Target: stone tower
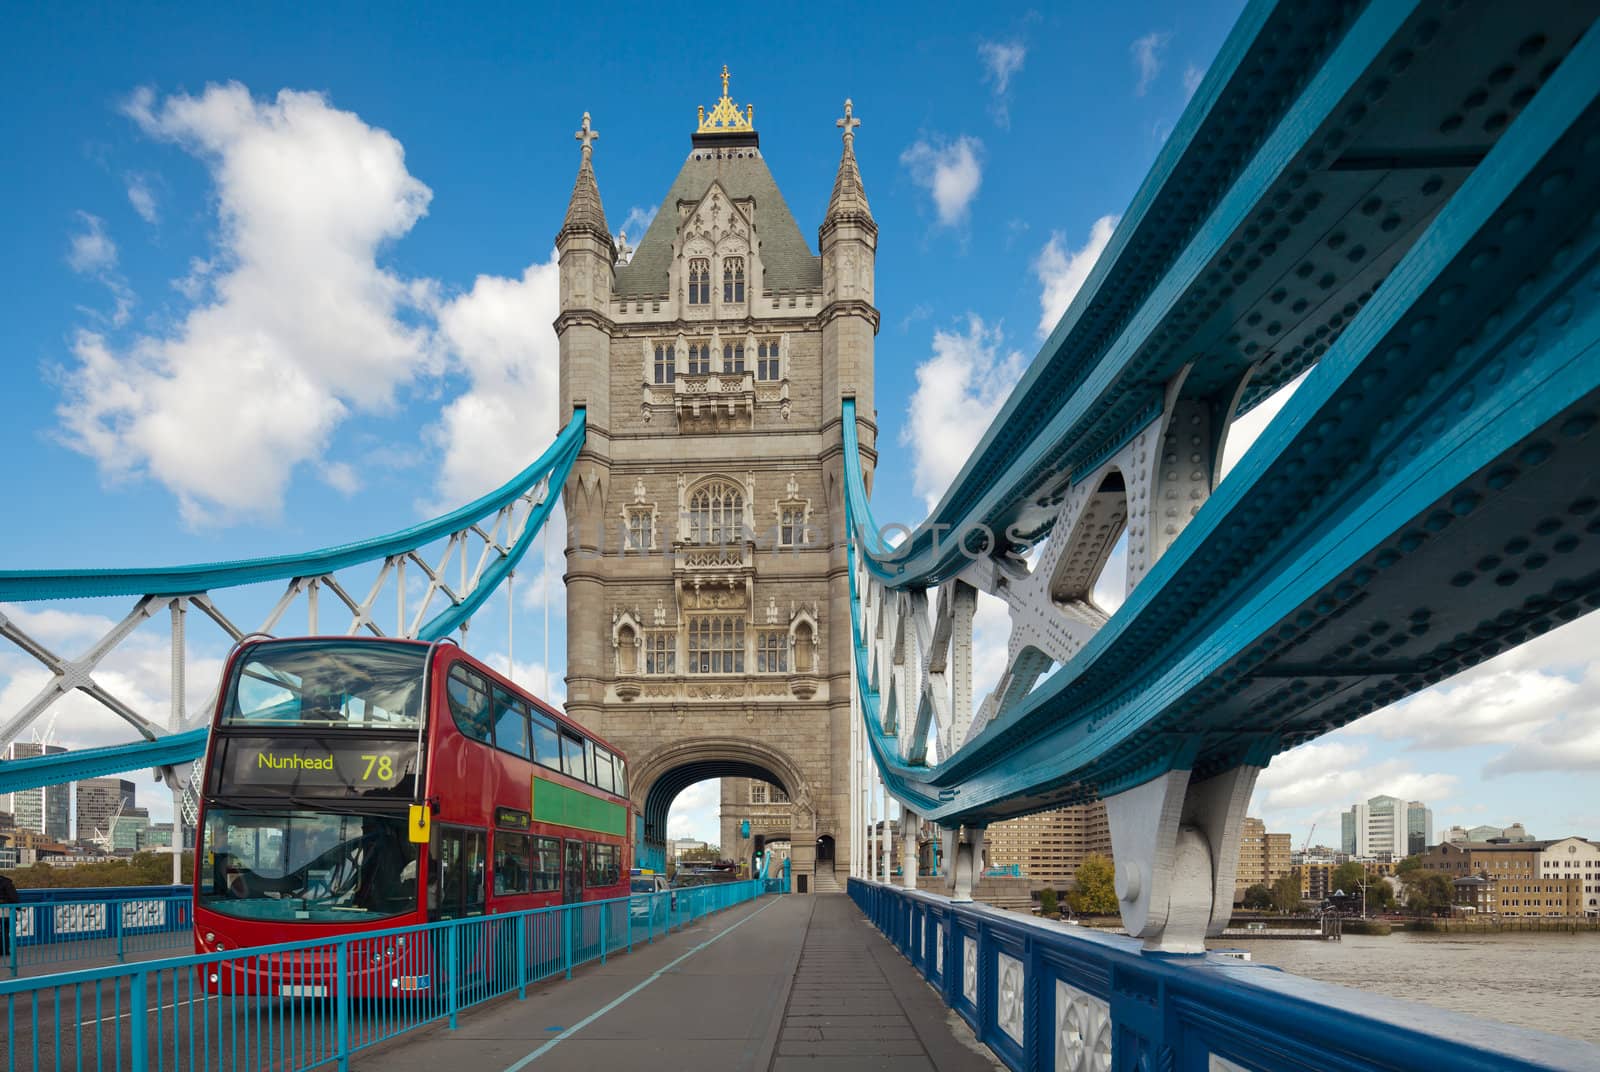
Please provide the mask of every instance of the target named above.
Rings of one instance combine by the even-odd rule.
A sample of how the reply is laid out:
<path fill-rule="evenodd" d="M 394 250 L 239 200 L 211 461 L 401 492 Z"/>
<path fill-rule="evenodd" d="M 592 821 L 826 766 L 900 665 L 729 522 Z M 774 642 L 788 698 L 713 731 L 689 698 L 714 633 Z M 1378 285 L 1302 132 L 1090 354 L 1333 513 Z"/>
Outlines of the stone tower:
<path fill-rule="evenodd" d="M 706 778 L 751 779 L 781 788 L 786 821 L 759 831 L 768 842 L 788 841 L 796 880 L 848 857 L 849 625 L 843 534 L 841 400 L 856 397 L 868 467 L 874 459 L 873 346 L 879 316 L 871 301 L 876 232 L 852 148 L 857 121 L 845 105 L 843 149 L 817 256 L 811 252 L 762 157 L 752 111 L 732 104 L 725 67 L 721 100 L 701 112 L 689 154 L 635 251 L 611 239 L 592 163 L 594 133 L 585 114 L 578 177 L 557 243 L 560 262 L 560 393 L 563 422 L 580 406 L 587 412 L 587 441 L 563 493 L 567 516 L 568 712 L 621 747 L 630 760 L 630 792 L 641 812 L 640 861 L 661 866 L 669 804 L 681 789 Z M 724 855 L 747 859 L 750 847 L 724 826 Z"/>

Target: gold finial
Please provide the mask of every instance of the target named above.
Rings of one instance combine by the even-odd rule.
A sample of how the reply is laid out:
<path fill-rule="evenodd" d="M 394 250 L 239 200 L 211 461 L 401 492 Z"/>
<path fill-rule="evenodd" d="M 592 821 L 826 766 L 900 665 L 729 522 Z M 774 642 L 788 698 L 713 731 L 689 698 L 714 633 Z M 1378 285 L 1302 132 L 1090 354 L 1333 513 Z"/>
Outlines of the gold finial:
<path fill-rule="evenodd" d="M 853 116 L 853 103 L 848 97 L 844 103 L 844 114 L 842 118 L 836 119 L 836 126 L 843 129 L 843 138 L 847 144 L 853 143 L 854 129 L 862 124 L 860 119 Z"/>
<path fill-rule="evenodd" d="M 729 72 L 727 66 L 723 65 L 721 74 L 722 84 L 722 96 L 708 114 L 704 106 L 700 107 L 697 133 L 753 132 L 753 105 L 747 106 L 747 110 L 742 113 L 729 97 Z"/>
<path fill-rule="evenodd" d="M 574 137 L 582 143 L 582 152 L 586 157 L 592 153 L 592 142 L 599 137 L 599 132 L 592 129 L 590 114 L 586 110 L 583 114 L 581 129 L 575 133 Z"/>

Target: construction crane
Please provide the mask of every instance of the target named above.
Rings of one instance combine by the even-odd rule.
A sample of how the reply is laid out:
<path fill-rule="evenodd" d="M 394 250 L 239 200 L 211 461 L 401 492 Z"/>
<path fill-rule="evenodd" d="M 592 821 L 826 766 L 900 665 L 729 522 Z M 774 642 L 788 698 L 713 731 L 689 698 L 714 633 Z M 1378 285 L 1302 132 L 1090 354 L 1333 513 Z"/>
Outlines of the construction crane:
<path fill-rule="evenodd" d="M 107 855 L 111 854 L 114 848 L 114 832 L 118 823 L 127 804 L 126 798 L 120 798 L 117 808 L 110 818 L 107 827 L 104 831 L 96 829 L 93 842 L 101 846 Z"/>

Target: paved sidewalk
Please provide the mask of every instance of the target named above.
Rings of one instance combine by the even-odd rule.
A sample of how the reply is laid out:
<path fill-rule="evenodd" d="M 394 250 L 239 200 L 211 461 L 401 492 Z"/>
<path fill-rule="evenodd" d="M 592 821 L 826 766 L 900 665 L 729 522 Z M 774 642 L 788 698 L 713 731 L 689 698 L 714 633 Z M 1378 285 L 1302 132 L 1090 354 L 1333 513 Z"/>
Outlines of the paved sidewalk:
<path fill-rule="evenodd" d="M 511 998 L 463 1013 L 455 1032 L 440 1024 L 409 1034 L 354 1058 L 354 1066 L 389 1072 L 521 1072 L 644 1070 L 650 1072 L 733 1070 L 784 1072 L 794 1069 L 985 1072 L 1001 1067 L 844 895 L 790 896 L 764 899 L 705 918 L 683 932 L 576 972 L 573 981 L 556 980 L 531 988 L 525 1002 Z"/>

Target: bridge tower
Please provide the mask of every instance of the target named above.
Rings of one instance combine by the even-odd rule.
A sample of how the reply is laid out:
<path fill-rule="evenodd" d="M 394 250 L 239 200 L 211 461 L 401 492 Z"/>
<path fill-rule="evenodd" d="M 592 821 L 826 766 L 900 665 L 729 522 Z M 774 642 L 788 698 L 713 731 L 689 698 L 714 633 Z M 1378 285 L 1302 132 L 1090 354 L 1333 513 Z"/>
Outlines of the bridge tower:
<path fill-rule="evenodd" d="M 754 838 L 789 842 L 796 885 L 849 856 L 850 651 L 847 563 L 843 530 L 841 398 L 856 397 L 869 465 L 876 431 L 872 406 L 873 348 L 879 316 L 871 301 L 876 233 L 852 147 L 857 118 L 846 101 L 842 156 L 814 255 L 763 160 L 752 108 L 733 104 L 724 67 L 721 99 L 701 112 L 688 155 L 636 249 L 609 235 L 593 167 L 594 130 L 585 114 L 578 177 L 557 242 L 560 261 L 560 393 L 563 422 L 584 406 L 588 438 L 567 485 L 568 712 L 621 747 L 630 756 L 630 791 L 641 812 L 639 857 L 646 866 L 664 862 L 667 811 L 678 791 L 704 778 L 745 779 L 778 787 L 790 806 L 749 835 L 731 815 L 724 820 L 724 853 L 748 860 Z"/>

